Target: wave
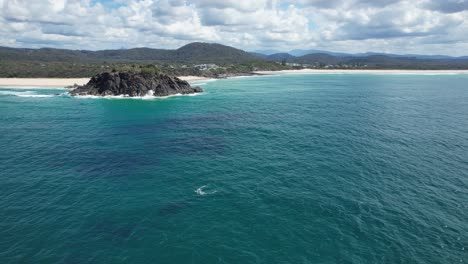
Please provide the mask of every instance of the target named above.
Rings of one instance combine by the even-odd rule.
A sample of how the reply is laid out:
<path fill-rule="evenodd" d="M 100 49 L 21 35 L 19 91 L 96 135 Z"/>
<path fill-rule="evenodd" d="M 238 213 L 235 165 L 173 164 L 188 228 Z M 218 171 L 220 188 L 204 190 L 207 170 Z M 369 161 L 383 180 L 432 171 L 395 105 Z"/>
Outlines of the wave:
<path fill-rule="evenodd" d="M 202 79 L 204 80 L 198 80 L 190 81 L 188 82 L 192 85 L 206 85 L 208 83 L 217 81 L 220 79 Z"/>
<path fill-rule="evenodd" d="M 0 91 L 0 95 L 9 95 L 21 97 L 28 97 L 41 98 L 45 98 L 58 96 L 59 95 L 51 94 L 38 94 L 34 91 Z"/>
<path fill-rule="evenodd" d="M 74 96 L 75 98 L 84 99 L 116 99 L 135 100 L 160 100 L 169 98 L 173 97 L 186 96 L 198 96 L 203 94 L 205 93 L 185 94 L 177 94 L 166 96 L 155 96 L 151 93 L 146 94 L 148 95 L 136 97 L 131 97 L 128 95 L 108 96 L 104 96 L 86 95 L 82 95 Z"/>
<path fill-rule="evenodd" d="M 217 193 L 217 191 L 216 190 L 207 192 L 203 190 L 209 185 L 204 185 L 195 190 L 196 194 L 200 196 L 203 196 Z"/>
<path fill-rule="evenodd" d="M 28 95 L 17 95 L 20 97 L 26 97 L 41 98 L 48 98 L 57 96 L 59 95 L 53 95 L 37 94 L 32 94 Z"/>

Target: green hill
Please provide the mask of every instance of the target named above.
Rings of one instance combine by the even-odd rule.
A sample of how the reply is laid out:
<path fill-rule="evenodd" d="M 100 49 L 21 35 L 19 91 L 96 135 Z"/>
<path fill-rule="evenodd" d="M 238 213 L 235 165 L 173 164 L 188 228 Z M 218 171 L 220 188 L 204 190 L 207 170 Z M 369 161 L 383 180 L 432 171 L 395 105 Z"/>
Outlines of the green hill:
<path fill-rule="evenodd" d="M 278 70 L 307 67 L 325 69 L 457 69 L 468 69 L 468 58 L 423 58 L 381 55 L 377 54 L 362 56 L 340 56 L 324 53 L 309 54 L 299 57 L 284 53 L 274 54 L 269 56 L 248 52 L 224 45 L 194 42 L 174 50 L 164 49 L 141 48 L 93 51 L 85 50 L 72 50 L 48 48 L 32 49 L 0 47 L 0 77 L 88 77 L 106 71 L 139 69 L 149 66 L 171 75 L 192 75 L 212 77 L 220 77 L 239 74 L 247 74 L 254 70 Z M 199 64 L 217 64 L 200 67 L 194 67 Z"/>
<path fill-rule="evenodd" d="M 144 62 L 167 63 L 180 63 L 195 64 L 210 63 L 223 65 L 228 64 L 242 63 L 261 60 L 261 59 L 241 50 L 219 44 L 199 43 L 192 43 L 175 50 L 171 50 L 144 48 L 138 48 L 123 50 L 106 50 L 98 51 L 76 50 L 70 50 L 46 48 L 36 49 L 23 49 L 0 47 L 0 60 L 5 61 L 53 62 L 92 62 L 96 63 L 101 62 Z"/>
<path fill-rule="evenodd" d="M 231 64 L 244 63 L 254 61 L 258 61 L 262 60 L 257 57 L 250 54 L 242 50 L 231 47 L 218 44 L 212 44 L 195 42 L 184 46 L 174 51 L 174 55 L 173 59 L 179 62 L 206 63 L 227 64 Z"/>

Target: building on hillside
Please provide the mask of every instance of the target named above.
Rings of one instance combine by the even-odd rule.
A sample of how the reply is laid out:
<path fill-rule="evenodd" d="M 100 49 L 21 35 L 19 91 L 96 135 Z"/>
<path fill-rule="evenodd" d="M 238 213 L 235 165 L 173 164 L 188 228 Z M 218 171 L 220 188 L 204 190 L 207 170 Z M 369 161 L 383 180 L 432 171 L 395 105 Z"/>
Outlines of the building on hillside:
<path fill-rule="evenodd" d="M 201 64 L 197 65 L 194 65 L 193 68 L 204 71 L 214 69 L 216 69 L 220 67 L 215 64 Z"/>

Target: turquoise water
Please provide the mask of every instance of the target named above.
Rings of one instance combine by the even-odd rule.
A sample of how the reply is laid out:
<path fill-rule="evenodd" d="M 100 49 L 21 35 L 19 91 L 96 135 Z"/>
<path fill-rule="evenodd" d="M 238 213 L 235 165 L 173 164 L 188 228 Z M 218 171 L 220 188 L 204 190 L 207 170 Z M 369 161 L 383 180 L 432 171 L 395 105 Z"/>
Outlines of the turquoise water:
<path fill-rule="evenodd" d="M 80 99 L 59 95 L 64 90 L 0 89 L 0 263 L 459 263 L 468 261 L 468 75 L 357 75 L 289 75 L 221 80 L 202 84 L 206 94 L 153 100 L 111 99 Z"/>

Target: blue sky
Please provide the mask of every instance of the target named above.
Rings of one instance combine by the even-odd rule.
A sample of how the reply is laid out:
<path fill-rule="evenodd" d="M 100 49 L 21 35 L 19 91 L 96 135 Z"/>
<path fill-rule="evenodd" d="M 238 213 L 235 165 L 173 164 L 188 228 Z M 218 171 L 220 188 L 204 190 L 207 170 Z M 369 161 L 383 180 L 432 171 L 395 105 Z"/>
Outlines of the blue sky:
<path fill-rule="evenodd" d="M 274 49 L 287 51 L 293 49 L 322 49 L 334 51 L 355 53 L 368 51 L 407 54 L 442 54 L 458 56 L 468 55 L 468 0 L 259 0 L 253 1 L 241 0 L 55 0 L 0 0 L 0 45 L 14 47 L 48 47 L 92 50 L 139 47 L 168 48 L 176 48 L 193 41 L 216 42 L 248 50 Z"/>
<path fill-rule="evenodd" d="M 125 6 L 125 1 L 106 0 L 93 0 L 92 2 L 91 0 L 91 5 L 95 5 L 96 3 L 100 3 L 107 8 L 113 9 L 118 8 L 124 6 Z"/>

